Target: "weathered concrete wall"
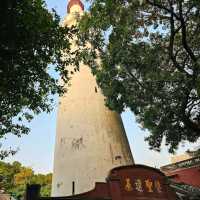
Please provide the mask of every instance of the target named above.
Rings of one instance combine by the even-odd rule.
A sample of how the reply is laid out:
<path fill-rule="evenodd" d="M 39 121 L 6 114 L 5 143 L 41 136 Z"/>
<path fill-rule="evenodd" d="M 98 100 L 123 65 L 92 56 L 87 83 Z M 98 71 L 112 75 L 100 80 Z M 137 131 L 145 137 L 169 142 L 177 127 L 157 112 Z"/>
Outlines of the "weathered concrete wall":
<path fill-rule="evenodd" d="M 57 121 L 57 132 L 55 149 L 54 162 L 53 184 L 52 189 L 52 196 L 63 196 L 72 194 L 72 182 L 75 181 L 75 193 L 81 193 L 90 190 L 94 187 L 95 182 L 104 181 L 110 169 L 117 166 L 133 164 L 133 159 L 127 139 L 120 116 L 116 113 L 109 110 L 104 104 L 104 97 L 97 85 L 95 78 L 88 67 L 82 65 L 79 72 L 75 73 L 71 81 L 71 86 L 65 96 L 61 97 L 59 107 Z"/>

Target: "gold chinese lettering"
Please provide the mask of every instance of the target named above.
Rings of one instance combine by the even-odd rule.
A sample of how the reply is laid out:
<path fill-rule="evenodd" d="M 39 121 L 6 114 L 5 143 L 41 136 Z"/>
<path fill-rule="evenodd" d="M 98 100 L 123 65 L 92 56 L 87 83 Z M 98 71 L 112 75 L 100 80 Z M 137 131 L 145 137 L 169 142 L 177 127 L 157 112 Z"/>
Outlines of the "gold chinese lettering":
<path fill-rule="evenodd" d="M 133 191 L 133 189 L 130 178 L 126 178 L 125 181 L 125 190 L 129 192 L 132 191 Z"/>
<path fill-rule="evenodd" d="M 161 193 L 162 191 L 161 185 L 159 180 L 155 180 L 154 183 L 155 187 L 157 191 L 157 192 Z"/>
<path fill-rule="evenodd" d="M 153 192 L 153 182 L 151 180 L 147 179 L 146 181 L 145 179 L 145 184 L 148 191 L 149 192 Z"/>
<path fill-rule="evenodd" d="M 142 183 L 143 182 L 139 179 L 136 179 L 135 184 L 135 189 L 139 192 L 143 192 Z"/>

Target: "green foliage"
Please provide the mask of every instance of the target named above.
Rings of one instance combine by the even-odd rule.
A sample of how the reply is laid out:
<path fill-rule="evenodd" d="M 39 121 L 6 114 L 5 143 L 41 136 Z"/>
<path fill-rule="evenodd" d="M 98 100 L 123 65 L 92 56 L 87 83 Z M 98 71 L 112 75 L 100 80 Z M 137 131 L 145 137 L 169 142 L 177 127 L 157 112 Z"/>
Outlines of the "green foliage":
<path fill-rule="evenodd" d="M 81 59 L 91 67 L 103 92 L 106 97 L 106 104 L 111 109 L 121 112 L 126 108 L 130 108 L 134 113 L 138 122 L 144 128 L 149 130 L 150 135 L 147 139 L 151 149 L 159 151 L 161 143 L 164 137 L 171 153 L 177 148 L 179 143 L 185 140 L 191 142 L 195 142 L 200 136 L 200 50 L 200 2 L 196 0 L 187 1 L 183 0 L 146 0 L 142 1 L 116 0 L 93 0 L 90 9 L 90 13 L 85 14 L 79 24 L 77 33 L 78 39 L 77 43 L 80 47 L 79 51 L 75 52 L 79 61 Z M 88 47 L 87 43 L 91 43 L 91 48 Z M 102 62 L 98 62 L 98 56 Z"/>
<path fill-rule="evenodd" d="M 10 194 L 14 197 L 18 199 L 24 195 L 27 183 L 28 184 L 40 184 L 41 186 L 41 196 L 50 196 L 51 189 L 52 175 L 51 173 L 45 175 L 41 174 L 34 174 L 34 171 L 30 168 L 22 166 L 21 163 L 20 163 L 16 161 L 11 164 L 10 163 L 6 163 L 1 161 L 0 164 L 0 188 L 4 190 L 5 192 Z"/>
<path fill-rule="evenodd" d="M 67 54 L 69 49 L 69 44 L 68 37 L 70 37 L 70 33 L 68 29 L 59 25 L 60 20 L 58 15 L 53 11 L 51 12 L 47 10 L 43 0 L 9 0 L 0 2 L 0 11 L 1 15 L 0 20 L 0 95 L 0 138 L 4 138 L 7 133 L 11 133 L 19 137 L 23 134 L 27 134 L 29 132 L 29 128 L 24 125 L 24 122 L 28 122 L 32 119 L 34 115 L 43 112 L 51 112 L 53 100 L 52 95 L 57 94 L 61 95 L 64 91 L 63 86 L 58 84 L 58 79 L 51 75 L 56 71 L 60 74 L 64 81 L 68 82 L 68 74 L 65 66 L 69 62 L 61 56 L 63 53 Z M 1 157 L 5 157 L 14 151 L 1 151 Z"/>

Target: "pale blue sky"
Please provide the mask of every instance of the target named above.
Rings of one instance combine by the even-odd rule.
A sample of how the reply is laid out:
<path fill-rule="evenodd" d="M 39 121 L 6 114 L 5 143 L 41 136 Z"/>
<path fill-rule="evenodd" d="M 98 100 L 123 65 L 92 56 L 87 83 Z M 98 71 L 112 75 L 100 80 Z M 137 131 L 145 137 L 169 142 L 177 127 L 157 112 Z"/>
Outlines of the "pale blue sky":
<path fill-rule="evenodd" d="M 20 138 L 17 138 L 13 136 L 8 136 L 6 140 L 1 142 L 5 148 L 10 146 L 19 147 L 20 149 L 18 153 L 14 156 L 5 160 L 11 162 L 17 160 L 21 162 L 25 165 L 33 168 L 37 172 L 47 173 L 48 172 L 52 172 L 53 168 L 53 159 L 55 139 L 56 129 L 56 124 L 57 102 L 55 104 L 55 109 L 49 114 L 43 113 L 36 117 L 30 124 L 31 131 L 29 135 L 24 136 Z M 167 148 L 163 146 L 161 153 L 154 152 L 148 149 L 148 144 L 144 142 L 144 137 L 149 133 L 140 129 L 135 121 L 134 115 L 129 111 L 122 113 L 122 117 L 126 131 L 129 141 L 132 152 L 136 163 L 149 165 L 154 167 L 158 167 L 170 163 L 170 156 L 167 152 Z M 49 9 L 54 8 L 62 18 L 66 14 L 67 0 L 46 0 L 47 5 Z M 180 146 L 178 153 L 182 153 L 190 147 L 197 146 L 193 144 L 185 144 Z M 88 4 L 86 6 L 88 9 Z"/>

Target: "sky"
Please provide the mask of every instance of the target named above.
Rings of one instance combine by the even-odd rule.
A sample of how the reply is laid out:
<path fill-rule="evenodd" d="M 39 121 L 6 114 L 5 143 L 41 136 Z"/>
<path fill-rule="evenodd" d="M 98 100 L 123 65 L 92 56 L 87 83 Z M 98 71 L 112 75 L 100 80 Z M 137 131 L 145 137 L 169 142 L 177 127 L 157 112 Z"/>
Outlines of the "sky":
<path fill-rule="evenodd" d="M 22 136 L 20 139 L 14 136 L 7 136 L 6 140 L 1 141 L 3 145 L 3 148 L 7 148 L 11 146 L 14 148 L 20 148 L 17 154 L 13 156 L 6 159 L 5 161 L 12 162 L 16 160 L 20 162 L 24 165 L 33 169 L 37 173 L 48 173 L 53 171 L 53 164 L 54 148 L 56 132 L 56 126 L 57 104 L 59 98 L 55 97 L 56 102 L 55 103 L 54 110 L 49 114 L 43 113 L 35 117 L 30 124 L 31 131 L 29 135 Z M 143 164 L 159 168 L 160 166 L 165 165 L 170 163 L 170 157 L 171 155 L 167 152 L 167 148 L 162 144 L 162 150 L 160 153 L 150 150 L 149 149 L 148 144 L 144 141 L 144 137 L 148 136 L 148 132 L 141 129 L 135 120 L 134 114 L 128 110 L 122 114 L 122 118 L 124 125 L 131 149 L 136 164 Z M 48 9 L 54 8 L 61 17 L 62 18 L 66 15 L 67 0 L 46 0 L 46 2 Z M 197 144 L 182 143 L 179 148 L 177 154 L 184 153 L 187 149 L 195 147 Z M 88 3 L 85 3 L 86 10 L 88 7 Z"/>

